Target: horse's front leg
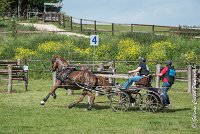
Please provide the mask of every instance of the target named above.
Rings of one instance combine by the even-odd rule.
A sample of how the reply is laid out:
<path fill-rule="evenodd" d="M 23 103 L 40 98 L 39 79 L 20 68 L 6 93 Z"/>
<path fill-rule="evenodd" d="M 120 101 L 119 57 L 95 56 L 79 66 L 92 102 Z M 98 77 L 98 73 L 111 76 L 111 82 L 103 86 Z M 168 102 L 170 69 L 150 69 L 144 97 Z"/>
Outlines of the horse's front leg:
<path fill-rule="evenodd" d="M 45 98 L 41 101 L 41 105 L 44 105 L 45 103 L 48 99 L 51 94 L 55 94 L 55 91 L 61 83 L 60 79 L 59 81 L 58 79 L 50 91 Z"/>

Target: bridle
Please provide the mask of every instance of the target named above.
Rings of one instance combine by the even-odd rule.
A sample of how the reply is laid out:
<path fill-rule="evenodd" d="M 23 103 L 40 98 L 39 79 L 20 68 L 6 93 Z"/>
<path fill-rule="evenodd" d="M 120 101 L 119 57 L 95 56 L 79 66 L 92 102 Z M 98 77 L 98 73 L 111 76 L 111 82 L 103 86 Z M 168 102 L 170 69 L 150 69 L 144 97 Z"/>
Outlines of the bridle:
<path fill-rule="evenodd" d="M 59 60 L 56 58 L 52 60 L 52 71 L 60 72 L 64 70 L 68 67 L 68 64 L 64 64 L 61 60 Z"/>

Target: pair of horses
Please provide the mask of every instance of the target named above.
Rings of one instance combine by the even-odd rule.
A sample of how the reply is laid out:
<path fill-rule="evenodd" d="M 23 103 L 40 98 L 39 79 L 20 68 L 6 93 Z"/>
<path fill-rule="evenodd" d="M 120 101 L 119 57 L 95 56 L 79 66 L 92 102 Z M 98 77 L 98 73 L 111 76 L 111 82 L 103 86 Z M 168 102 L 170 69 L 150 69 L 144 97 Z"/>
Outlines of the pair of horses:
<path fill-rule="evenodd" d="M 88 105 L 87 110 L 91 110 L 95 99 L 95 94 L 92 93 L 92 91 L 95 87 L 100 86 L 104 87 L 106 88 L 102 88 L 108 92 L 112 89 L 105 86 L 110 86 L 110 84 L 106 78 L 99 76 L 97 76 L 88 70 L 85 69 L 77 70 L 69 65 L 69 63 L 62 57 L 57 55 L 52 58 L 52 71 L 56 71 L 56 81 L 50 91 L 45 98 L 41 101 L 41 105 L 44 105 L 45 103 L 51 95 L 52 95 L 55 100 L 56 96 L 56 92 L 55 94 L 56 89 L 60 86 L 62 86 L 66 88 L 70 87 L 70 89 L 83 89 L 82 93 L 78 100 L 68 105 L 68 108 L 71 108 L 82 101 L 87 94 L 88 97 Z"/>

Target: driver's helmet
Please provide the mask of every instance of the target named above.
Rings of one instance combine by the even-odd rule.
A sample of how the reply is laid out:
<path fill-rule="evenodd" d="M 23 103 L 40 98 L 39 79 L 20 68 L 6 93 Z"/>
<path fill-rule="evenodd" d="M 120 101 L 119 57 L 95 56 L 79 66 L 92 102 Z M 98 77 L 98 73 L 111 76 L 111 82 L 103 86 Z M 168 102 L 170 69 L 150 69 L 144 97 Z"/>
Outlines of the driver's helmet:
<path fill-rule="evenodd" d="M 169 60 L 165 62 L 165 64 L 171 66 L 172 65 L 172 61 Z"/>
<path fill-rule="evenodd" d="M 140 59 L 141 62 L 146 62 L 146 58 L 142 57 Z"/>

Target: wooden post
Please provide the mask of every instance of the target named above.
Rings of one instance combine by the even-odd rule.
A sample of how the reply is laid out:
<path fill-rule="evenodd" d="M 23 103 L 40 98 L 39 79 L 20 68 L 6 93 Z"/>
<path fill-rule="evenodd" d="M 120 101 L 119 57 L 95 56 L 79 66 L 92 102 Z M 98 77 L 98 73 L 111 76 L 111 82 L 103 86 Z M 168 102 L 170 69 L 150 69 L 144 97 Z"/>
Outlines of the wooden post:
<path fill-rule="evenodd" d="M 108 70 L 109 71 L 113 74 L 111 75 L 115 74 L 115 61 L 114 61 L 110 62 L 110 64 Z M 114 78 L 109 78 L 109 83 L 112 84 L 116 81 L 115 80 Z"/>
<path fill-rule="evenodd" d="M 188 93 L 192 93 L 192 66 L 190 64 L 187 69 L 188 77 Z"/>
<path fill-rule="evenodd" d="M 12 91 L 12 65 L 8 65 L 8 93 L 11 93 Z"/>
<path fill-rule="evenodd" d="M 96 21 L 94 21 L 94 34 L 98 33 L 97 32 Z"/>
<path fill-rule="evenodd" d="M 19 59 L 17 59 L 16 64 L 17 68 L 20 68 L 21 66 L 21 60 Z M 16 73 L 19 78 L 20 74 L 20 73 L 18 72 Z M 19 79 L 18 81 L 20 81 Z"/>
<path fill-rule="evenodd" d="M 73 29 L 73 23 L 72 19 L 73 19 L 71 15 L 70 20 L 70 25 L 72 31 Z"/>
<path fill-rule="evenodd" d="M 131 24 L 131 32 L 133 32 L 133 24 Z"/>
<path fill-rule="evenodd" d="M 21 66 L 21 60 L 19 59 L 17 59 L 17 66 Z"/>
<path fill-rule="evenodd" d="M 155 30 L 155 26 L 153 24 L 152 26 L 152 34 L 154 34 Z"/>
<path fill-rule="evenodd" d="M 112 36 L 114 36 L 114 23 L 112 23 Z"/>
<path fill-rule="evenodd" d="M 156 88 L 159 88 L 160 86 L 160 80 L 159 76 L 156 76 Z M 156 74 L 159 74 L 160 72 L 161 66 L 162 65 L 158 64 L 156 66 Z"/>
<path fill-rule="evenodd" d="M 28 72 L 27 59 L 25 59 L 24 62 L 24 68 L 23 66 L 24 74 L 24 85 L 25 83 L 24 87 L 25 85 L 25 91 L 29 90 L 28 89 Z M 20 64 L 21 64 L 21 63 L 20 62 Z"/>
<path fill-rule="evenodd" d="M 80 19 L 80 26 L 81 34 L 83 29 L 82 24 L 82 19 Z"/>
<path fill-rule="evenodd" d="M 29 90 L 28 89 L 28 70 L 26 70 L 24 74 L 25 84 L 24 82 L 25 86 L 25 91 Z"/>

